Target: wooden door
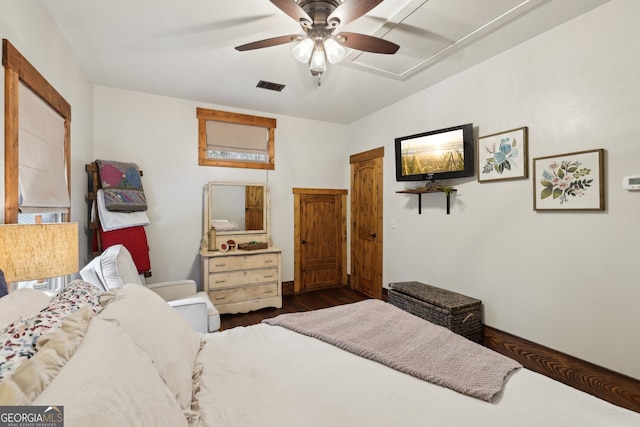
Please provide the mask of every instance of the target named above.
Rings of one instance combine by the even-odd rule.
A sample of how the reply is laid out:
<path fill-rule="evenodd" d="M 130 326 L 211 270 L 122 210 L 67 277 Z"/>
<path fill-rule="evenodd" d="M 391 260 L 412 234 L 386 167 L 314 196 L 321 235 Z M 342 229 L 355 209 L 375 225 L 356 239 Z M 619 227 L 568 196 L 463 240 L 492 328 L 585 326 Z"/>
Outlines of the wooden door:
<path fill-rule="evenodd" d="M 247 185 L 245 188 L 245 230 L 264 230 L 264 188 L 261 186 L 255 186 Z"/>
<path fill-rule="evenodd" d="M 382 231 L 383 195 L 382 191 L 383 177 L 382 161 L 384 154 L 384 147 L 354 155 L 350 157 L 351 169 L 351 271 L 350 282 L 353 289 L 375 298 L 382 299 Z"/>
<path fill-rule="evenodd" d="M 346 260 L 346 190 L 310 189 L 294 188 L 294 253 L 295 262 L 294 271 L 294 293 L 337 285 L 347 285 Z"/>

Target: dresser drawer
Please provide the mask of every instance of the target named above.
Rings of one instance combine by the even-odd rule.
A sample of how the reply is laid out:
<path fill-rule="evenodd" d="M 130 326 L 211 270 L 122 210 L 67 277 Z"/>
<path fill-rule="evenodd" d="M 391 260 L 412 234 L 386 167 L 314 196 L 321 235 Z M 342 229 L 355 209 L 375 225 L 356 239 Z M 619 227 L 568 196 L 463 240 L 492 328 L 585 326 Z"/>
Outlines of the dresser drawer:
<path fill-rule="evenodd" d="M 216 272 L 269 267 L 278 267 L 278 253 L 265 253 L 267 254 L 246 255 L 219 257 L 212 257 L 209 261 L 209 272 Z"/>
<path fill-rule="evenodd" d="M 209 289 L 226 288 L 230 287 L 277 281 L 278 277 L 278 268 L 260 268 L 262 269 L 220 272 L 209 274 Z"/>
<path fill-rule="evenodd" d="M 278 283 L 271 283 L 267 284 L 228 289 L 214 290 L 209 291 L 209 296 L 213 304 L 226 304 L 253 300 L 270 297 L 274 297 L 278 295 Z"/>

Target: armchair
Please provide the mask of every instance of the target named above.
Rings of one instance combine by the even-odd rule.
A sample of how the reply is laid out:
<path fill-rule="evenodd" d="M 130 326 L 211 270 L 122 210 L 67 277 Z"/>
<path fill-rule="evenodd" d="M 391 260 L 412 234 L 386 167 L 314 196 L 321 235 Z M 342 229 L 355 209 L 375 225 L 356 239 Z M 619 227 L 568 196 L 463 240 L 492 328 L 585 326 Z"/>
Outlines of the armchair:
<path fill-rule="evenodd" d="M 196 331 L 204 333 L 217 331 L 220 326 L 220 315 L 205 292 L 197 292 L 196 285 L 193 280 L 172 281 L 153 284 L 145 284 L 139 274 L 129 251 L 123 245 L 119 244 L 108 247 L 100 256 L 95 258 L 80 271 L 82 279 L 105 291 L 122 288 L 125 284 L 133 283 L 145 286 L 159 295 L 181 314 L 185 317 Z"/>

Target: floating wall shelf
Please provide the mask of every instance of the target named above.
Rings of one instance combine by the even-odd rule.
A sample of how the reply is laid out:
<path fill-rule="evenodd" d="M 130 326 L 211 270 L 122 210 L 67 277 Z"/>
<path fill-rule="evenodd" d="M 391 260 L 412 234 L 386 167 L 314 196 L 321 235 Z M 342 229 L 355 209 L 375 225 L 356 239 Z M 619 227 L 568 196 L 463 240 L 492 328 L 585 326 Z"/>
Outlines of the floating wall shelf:
<path fill-rule="evenodd" d="M 450 198 L 451 192 L 458 191 L 455 189 L 451 189 L 447 191 L 440 189 L 411 189 L 407 190 L 396 191 L 396 193 L 407 194 L 418 194 L 418 213 L 421 214 L 422 194 L 431 193 L 446 193 L 446 213 L 450 215 Z"/>

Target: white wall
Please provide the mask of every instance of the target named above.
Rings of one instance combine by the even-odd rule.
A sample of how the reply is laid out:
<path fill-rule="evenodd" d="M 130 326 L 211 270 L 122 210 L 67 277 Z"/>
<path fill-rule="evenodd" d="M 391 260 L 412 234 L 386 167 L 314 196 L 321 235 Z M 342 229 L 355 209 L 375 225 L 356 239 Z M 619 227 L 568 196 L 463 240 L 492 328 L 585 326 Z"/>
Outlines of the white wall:
<path fill-rule="evenodd" d="M 640 37 L 640 2 L 633 0 L 615 0 L 541 36 L 368 117 L 350 126 L 351 154 L 378 146 L 385 146 L 384 176 L 384 282 L 418 280 L 482 299 L 487 324 L 640 379 L 640 343 L 637 330 L 640 320 L 640 282 L 636 268 L 638 254 L 640 193 L 621 189 L 622 176 L 640 174 L 640 120 L 640 89 L 638 44 Z M 531 174 L 528 180 L 480 183 L 473 179 L 449 181 L 459 190 L 453 199 L 451 216 L 445 214 L 444 194 L 423 196 L 422 216 L 417 213 L 417 196 L 394 193 L 406 186 L 395 181 L 393 138 L 469 122 L 473 122 L 482 136 L 522 126 L 529 126 L 529 158 L 600 148 L 605 148 L 606 212 L 589 213 L 534 213 Z M 397 221 L 397 229 L 390 228 L 391 220 Z"/>
<path fill-rule="evenodd" d="M 71 220 L 79 222 L 80 247 L 79 252 L 79 262 L 82 267 L 88 260 L 88 239 L 83 237 L 86 233 L 87 205 L 85 201 L 86 191 L 86 180 L 85 163 L 91 158 L 93 114 L 92 86 L 87 78 L 45 7 L 38 1 L 26 1 L 0 0 L 0 38 L 9 40 L 44 77 L 72 106 L 71 137 L 71 193 L 72 211 Z M 4 181 L 0 187 L 0 223 L 4 223 Z M 4 176 L 4 150 L 0 150 L 0 176 Z M 4 129 L 4 101 L 0 105 L 0 128 Z M 4 100 L 4 83 L 0 87 L 0 99 Z"/>
<path fill-rule="evenodd" d="M 283 249 L 283 281 L 293 280 L 293 187 L 332 188 L 347 188 L 348 183 L 346 126 L 251 111 L 233 111 L 277 118 L 275 138 L 275 171 L 198 166 L 197 149 L 198 143 L 196 107 L 200 107 L 232 111 L 226 107 L 103 87 L 95 87 L 94 157 L 100 159 L 136 162 L 144 174 L 142 180 L 149 207 L 148 214 L 152 225 L 146 227 L 150 249 L 152 275 L 149 282 L 190 278 L 202 283 L 199 249 L 202 235 L 203 187 L 208 181 L 239 182 L 268 182 L 271 194 L 271 220 L 273 244 Z"/>

